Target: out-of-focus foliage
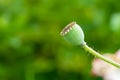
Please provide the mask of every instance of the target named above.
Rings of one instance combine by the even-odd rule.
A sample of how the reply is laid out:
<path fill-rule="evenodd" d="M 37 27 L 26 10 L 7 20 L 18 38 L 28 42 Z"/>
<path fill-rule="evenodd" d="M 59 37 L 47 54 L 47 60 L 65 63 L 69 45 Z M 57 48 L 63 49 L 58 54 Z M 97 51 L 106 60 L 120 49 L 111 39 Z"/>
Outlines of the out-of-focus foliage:
<path fill-rule="evenodd" d="M 83 29 L 85 33 L 85 40 L 88 44 L 101 52 L 115 52 L 120 46 L 120 4 L 119 6 L 120 1 L 118 0 L 0 0 L 0 80 L 102 80 L 101 78 L 95 77 L 92 76 L 90 70 L 91 72 L 91 60 L 94 58 L 79 47 L 76 47 L 69 44 L 65 42 L 61 36 L 59 35 L 62 28 L 66 25 L 72 21 L 76 21 L 79 25 L 80 24 Z"/>

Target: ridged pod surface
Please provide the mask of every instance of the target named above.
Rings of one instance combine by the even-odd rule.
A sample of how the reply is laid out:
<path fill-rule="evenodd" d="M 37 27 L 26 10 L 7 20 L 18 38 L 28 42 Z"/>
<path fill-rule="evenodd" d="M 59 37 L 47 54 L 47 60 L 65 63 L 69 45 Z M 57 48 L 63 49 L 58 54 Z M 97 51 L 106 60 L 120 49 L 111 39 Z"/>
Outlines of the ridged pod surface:
<path fill-rule="evenodd" d="M 64 39 L 68 42 L 74 45 L 81 45 L 85 43 L 84 40 L 84 34 L 81 28 L 78 24 L 75 23 L 77 22 L 72 22 L 66 26 L 61 32 L 60 35 L 61 33 L 61 37 L 62 35 Z"/>

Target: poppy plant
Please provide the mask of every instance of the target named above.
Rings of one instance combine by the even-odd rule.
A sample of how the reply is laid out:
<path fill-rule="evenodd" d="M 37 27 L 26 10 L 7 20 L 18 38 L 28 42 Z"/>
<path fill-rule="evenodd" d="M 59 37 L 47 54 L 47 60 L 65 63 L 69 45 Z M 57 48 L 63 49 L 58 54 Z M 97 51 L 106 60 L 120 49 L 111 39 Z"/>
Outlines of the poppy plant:
<path fill-rule="evenodd" d="M 91 47 L 88 46 L 84 40 L 84 33 L 80 26 L 77 24 L 75 23 L 77 22 L 72 22 L 66 26 L 61 32 L 60 35 L 68 42 L 74 45 L 80 45 L 87 51 L 96 57 L 101 59 L 108 63 L 112 64 L 112 65 L 117 67 L 120 68 L 120 64 L 110 59 L 105 57 L 91 48 Z"/>

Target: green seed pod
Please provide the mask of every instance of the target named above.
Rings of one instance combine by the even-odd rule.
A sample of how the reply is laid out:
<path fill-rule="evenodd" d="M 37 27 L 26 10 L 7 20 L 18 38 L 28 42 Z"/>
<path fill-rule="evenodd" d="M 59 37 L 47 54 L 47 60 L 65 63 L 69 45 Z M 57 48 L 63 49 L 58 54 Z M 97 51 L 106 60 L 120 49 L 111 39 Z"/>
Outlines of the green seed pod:
<path fill-rule="evenodd" d="M 62 35 L 64 39 L 70 43 L 74 45 L 81 45 L 85 44 L 84 39 L 84 34 L 81 28 L 78 24 L 75 23 L 77 22 L 72 22 L 66 26 L 61 32 L 60 35 L 61 33 L 61 37 Z"/>

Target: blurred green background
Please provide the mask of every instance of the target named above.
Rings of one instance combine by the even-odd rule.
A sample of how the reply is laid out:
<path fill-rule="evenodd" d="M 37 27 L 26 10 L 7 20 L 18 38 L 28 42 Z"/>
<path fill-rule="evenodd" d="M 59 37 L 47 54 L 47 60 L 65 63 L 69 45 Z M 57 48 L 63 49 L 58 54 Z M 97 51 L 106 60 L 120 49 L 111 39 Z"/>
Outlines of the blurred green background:
<path fill-rule="evenodd" d="M 102 78 L 92 75 L 91 70 L 91 63 L 94 57 L 85 52 L 81 47 L 71 45 L 64 40 L 60 35 L 60 31 L 70 22 L 75 21 L 80 24 L 85 34 L 85 41 L 92 47 L 96 50 L 102 53 L 110 52 L 113 53 L 120 48 L 120 9 L 119 0 L 0 0 L 0 80 L 102 80 Z"/>

